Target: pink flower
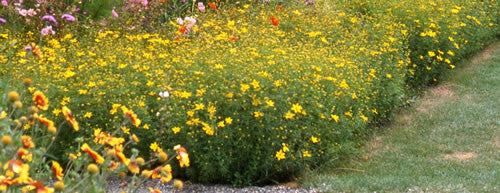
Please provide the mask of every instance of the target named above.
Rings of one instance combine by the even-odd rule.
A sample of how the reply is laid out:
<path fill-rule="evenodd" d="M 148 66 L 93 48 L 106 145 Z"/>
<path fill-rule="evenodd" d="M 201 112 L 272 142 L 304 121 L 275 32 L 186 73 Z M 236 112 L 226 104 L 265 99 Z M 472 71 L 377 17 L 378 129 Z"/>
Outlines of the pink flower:
<path fill-rule="evenodd" d="M 63 14 L 61 17 L 61 18 L 71 22 L 75 21 L 75 17 L 69 14 Z"/>
<path fill-rule="evenodd" d="M 119 16 L 115 10 L 114 8 L 112 11 L 112 15 L 117 18 L 118 16 L 119 18 Z"/>
<path fill-rule="evenodd" d="M 26 16 L 27 16 L 28 11 L 25 9 L 19 9 L 18 12 L 20 15 L 25 17 Z"/>
<path fill-rule="evenodd" d="M 46 27 L 41 30 L 42 37 L 43 36 L 50 35 L 54 35 L 55 33 L 55 31 L 53 31 L 52 26 L 51 27 L 50 25 Z"/>
<path fill-rule="evenodd" d="M 204 2 L 198 2 L 198 5 L 199 11 L 204 12 L 205 11 L 205 7 L 203 3 Z"/>
<path fill-rule="evenodd" d="M 57 26 L 58 24 L 58 23 L 55 18 L 56 17 L 54 17 L 51 15 L 46 15 L 42 17 L 42 20 L 45 21 L 49 21 L 53 23 L 53 24 Z"/>
<path fill-rule="evenodd" d="M 142 2 L 144 7 L 145 5 L 145 8 L 148 4 L 148 0 L 143 0 Z"/>
<path fill-rule="evenodd" d="M 8 6 L 8 2 L 6 0 L 2 0 L 2 2 L 1 2 L 3 6 L 6 6 L 4 7 Z"/>
<path fill-rule="evenodd" d="M 6 19 L 0 17 L 0 23 L 6 23 L 7 22 Z"/>

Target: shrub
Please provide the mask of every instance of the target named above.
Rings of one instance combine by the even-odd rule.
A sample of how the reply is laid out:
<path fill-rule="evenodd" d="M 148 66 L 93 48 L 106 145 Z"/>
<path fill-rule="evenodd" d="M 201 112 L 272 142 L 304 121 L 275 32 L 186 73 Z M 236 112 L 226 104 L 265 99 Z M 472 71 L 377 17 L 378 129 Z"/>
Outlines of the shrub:
<path fill-rule="evenodd" d="M 89 141 L 96 130 L 109 132 L 120 127 L 119 109 L 124 105 L 136 113 L 143 123 L 124 128 L 133 131 L 143 142 L 134 146 L 143 152 L 155 144 L 169 147 L 181 143 L 193 154 L 190 168 L 177 170 L 179 174 L 196 181 L 211 183 L 231 183 L 235 185 L 262 184 L 291 178 L 304 169 L 357 151 L 371 125 L 389 117 L 394 107 L 405 103 L 413 89 L 437 77 L 439 73 L 467 54 L 477 49 L 490 37 L 498 32 L 498 20 L 494 20 L 494 13 L 498 13 L 498 1 L 481 2 L 439 0 L 443 7 L 432 6 L 432 1 L 401 2 L 397 1 L 340 1 L 317 1 L 313 4 L 278 3 L 260 4 L 245 3 L 229 5 L 227 9 L 208 9 L 203 12 L 185 12 L 192 14 L 180 21 L 157 24 L 155 33 L 147 33 L 138 29 L 134 31 L 113 25 L 108 28 L 90 27 L 83 33 L 67 33 L 56 36 L 44 36 L 38 45 L 29 34 L 3 32 L 1 45 L 6 45 L 0 57 L 0 75 L 10 74 L 16 79 L 31 77 L 39 88 L 55 101 L 51 107 L 51 118 L 61 122 L 60 112 L 63 105 L 75 110 L 75 116 L 84 128 L 77 134 L 71 132 L 61 133 L 61 140 L 53 150 L 55 155 L 65 155 L 61 151 L 74 152 L 77 146 L 73 139 L 80 136 Z M 130 21 L 127 25 L 136 25 L 134 18 L 123 16 L 110 22 Z M 28 43 L 33 49 L 23 50 Z M 406 11 L 410 8 L 419 7 L 416 11 Z M 461 22 L 468 24 L 456 29 Z M 453 41 L 460 45 L 455 50 Z M 452 10 L 460 6 L 458 13 Z"/>

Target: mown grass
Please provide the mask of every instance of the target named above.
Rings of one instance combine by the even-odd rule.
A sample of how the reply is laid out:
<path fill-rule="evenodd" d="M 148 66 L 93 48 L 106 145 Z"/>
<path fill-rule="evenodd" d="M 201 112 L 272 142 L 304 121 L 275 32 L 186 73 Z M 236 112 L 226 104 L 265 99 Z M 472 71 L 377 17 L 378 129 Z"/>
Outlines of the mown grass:
<path fill-rule="evenodd" d="M 460 68 L 446 75 L 442 83 L 426 90 L 422 96 L 410 108 L 401 110 L 396 116 L 396 120 L 387 127 L 375 132 L 366 146 L 364 155 L 345 164 L 342 169 L 318 170 L 310 172 L 304 178 L 302 186 L 307 187 L 315 187 L 328 192 L 371 192 L 375 191 L 392 192 L 500 192 L 500 155 L 498 151 L 500 144 L 500 73 L 500 43 L 496 43 L 473 58 L 463 63 Z"/>

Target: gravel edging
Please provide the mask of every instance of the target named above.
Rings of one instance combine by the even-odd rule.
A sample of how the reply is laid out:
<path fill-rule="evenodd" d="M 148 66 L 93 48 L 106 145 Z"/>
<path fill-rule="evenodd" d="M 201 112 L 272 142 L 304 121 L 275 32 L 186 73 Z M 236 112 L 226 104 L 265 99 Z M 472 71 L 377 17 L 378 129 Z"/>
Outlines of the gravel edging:
<path fill-rule="evenodd" d="M 147 187 L 151 187 L 159 189 L 163 193 L 173 192 L 180 193 L 192 193 L 196 192 L 217 193 L 267 193 L 271 192 L 276 193 L 313 193 L 322 192 L 316 189 L 294 188 L 289 187 L 281 185 L 267 186 L 260 187 L 256 186 L 250 186 L 242 188 L 236 188 L 230 185 L 214 185 L 192 184 L 188 182 L 184 182 L 184 186 L 182 190 L 174 190 L 172 181 L 167 183 L 162 184 L 158 178 L 154 180 L 150 179 L 143 184 L 137 191 L 139 193 L 150 193 Z M 127 190 L 121 185 L 124 181 L 116 177 L 113 177 L 108 180 L 108 193 L 119 193 Z"/>

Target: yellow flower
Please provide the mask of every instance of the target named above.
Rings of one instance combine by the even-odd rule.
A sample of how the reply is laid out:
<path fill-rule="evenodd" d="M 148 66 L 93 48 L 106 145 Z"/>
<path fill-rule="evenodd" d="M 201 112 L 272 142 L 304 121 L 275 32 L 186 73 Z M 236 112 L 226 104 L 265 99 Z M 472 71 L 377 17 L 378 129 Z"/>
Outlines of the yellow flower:
<path fill-rule="evenodd" d="M 174 134 L 176 134 L 180 132 L 181 130 L 181 128 L 179 127 L 173 127 L 172 130 Z"/>
<path fill-rule="evenodd" d="M 254 117 L 257 119 L 264 116 L 264 113 L 257 111 L 254 112 Z"/>
<path fill-rule="evenodd" d="M 305 150 L 302 150 L 302 153 L 303 157 L 311 157 L 311 153 L 310 155 L 309 151 Z"/>
<path fill-rule="evenodd" d="M 287 119 L 293 119 L 295 115 L 295 114 L 289 111 L 286 113 L 285 112 L 284 118 Z"/>
<path fill-rule="evenodd" d="M 0 114 L 0 120 L 4 119 L 7 115 L 8 114 L 4 111 L 3 110 Z"/>
<path fill-rule="evenodd" d="M 161 152 L 159 150 L 160 148 L 157 143 L 158 142 L 155 142 L 153 143 L 149 146 L 151 150 L 153 150 L 155 152 Z"/>
<path fill-rule="evenodd" d="M 332 114 L 330 115 L 331 119 L 333 119 L 337 124 L 339 121 L 339 116 L 334 114 Z"/>
<path fill-rule="evenodd" d="M 312 135 L 310 139 L 312 143 L 316 143 L 320 142 L 320 139 L 316 137 L 313 136 Z"/>
<path fill-rule="evenodd" d="M 93 112 L 88 112 L 84 114 L 84 117 L 87 118 L 91 118 L 93 114 L 91 113 Z"/>
<path fill-rule="evenodd" d="M 268 107 L 274 107 L 274 102 L 271 100 L 267 100 L 265 101 L 267 106 Z"/>
<path fill-rule="evenodd" d="M 232 119 L 231 117 L 229 117 L 225 118 L 226 125 L 227 124 L 231 124 L 233 120 Z"/>
<path fill-rule="evenodd" d="M 275 156 L 278 161 L 281 160 L 285 159 L 286 157 L 285 156 L 285 152 L 284 154 L 283 150 L 278 150 L 280 151 L 276 152 Z"/>
<path fill-rule="evenodd" d="M 300 104 L 296 103 L 297 104 L 293 104 L 291 110 L 295 113 L 301 113 L 302 111 L 302 106 Z"/>

